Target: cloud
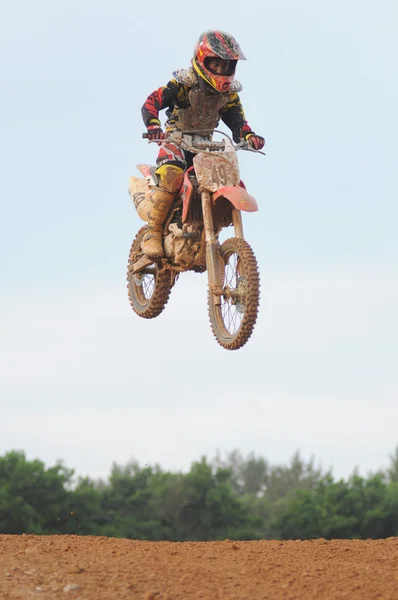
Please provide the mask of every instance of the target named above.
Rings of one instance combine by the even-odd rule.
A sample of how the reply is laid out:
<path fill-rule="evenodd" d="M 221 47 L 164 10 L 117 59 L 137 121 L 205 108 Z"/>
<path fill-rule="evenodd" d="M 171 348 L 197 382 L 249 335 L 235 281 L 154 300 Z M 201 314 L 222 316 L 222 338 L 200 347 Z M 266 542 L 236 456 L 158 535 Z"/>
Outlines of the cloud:
<path fill-rule="evenodd" d="M 7 418 L 7 427 L 2 436 L 2 444 L 7 448 L 20 448 L 26 450 L 30 458 L 38 457 L 52 464 L 62 457 L 68 466 L 77 468 L 78 474 L 107 477 L 113 460 L 124 465 L 130 458 L 137 458 L 142 465 L 160 463 L 163 467 L 175 470 L 185 470 L 202 455 L 213 457 L 217 450 L 224 451 L 240 448 L 245 454 L 253 451 L 267 458 L 273 463 L 287 462 L 298 448 L 304 457 L 315 455 L 327 469 L 332 465 L 337 476 L 347 476 L 357 464 L 363 470 L 376 469 L 387 464 L 389 454 L 398 442 L 396 435 L 396 424 L 398 419 L 397 388 L 384 391 L 376 404 L 372 395 L 337 397 L 326 394 L 319 396 L 294 394 L 282 395 L 275 392 L 244 398 L 231 392 L 204 409 L 199 393 L 191 393 L 189 404 L 154 406 L 151 402 L 138 406 L 91 410 L 85 406 L 79 407 L 55 406 L 43 412 L 31 408 Z"/>
<path fill-rule="evenodd" d="M 398 328 L 396 313 L 398 285 L 392 273 L 348 272 L 263 274 L 261 310 L 255 333 L 245 348 L 237 352 L 225 352 L 213 339 L 207 319 L 206 300 L 206 276 L 182 275 L 163 314 L 150 322 L 139 318 L 130 310 L 124 286 L 113 281 L 93 282 L 77 289 L 59 287 L 34 292 L 27 298 L 11 294 L 1 299 L 0 391 L 4 416 L 0 428 L 0 453 L 12 448 L 22 448 L 48 462 L 63 458 L 81 473 L 106 474 L 113 459 L 123 463 L 134 455 L 142 462 L 160 462 L 170 468 L 185 468 L 203 453 L 213 455 L 217 449 L 226 450 L 236 447 L 261 453 L 274 462 L 288 459 L 297 448 L 317 456 L 328 466 L 332 464 L 341 473 L 357 464 L 366 469 L 382 465 L 396 442 L 398 376 L 396 371 Z"/>

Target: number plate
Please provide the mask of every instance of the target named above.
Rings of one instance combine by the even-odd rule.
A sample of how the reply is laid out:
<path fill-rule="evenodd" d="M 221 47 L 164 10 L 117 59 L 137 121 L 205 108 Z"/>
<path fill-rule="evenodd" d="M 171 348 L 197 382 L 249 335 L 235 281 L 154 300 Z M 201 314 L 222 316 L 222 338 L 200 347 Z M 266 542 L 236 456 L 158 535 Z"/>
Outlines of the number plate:
<path fill-rule="evenodd" d="M 214 153 L 200 153 L 194 157 L 195 172 L 199 185 L 212 192 L 214 192 L 223 187 L 239 185 L 240 179 L 238 161 L 235 153 L 226 153 L 222 156 Z"/>

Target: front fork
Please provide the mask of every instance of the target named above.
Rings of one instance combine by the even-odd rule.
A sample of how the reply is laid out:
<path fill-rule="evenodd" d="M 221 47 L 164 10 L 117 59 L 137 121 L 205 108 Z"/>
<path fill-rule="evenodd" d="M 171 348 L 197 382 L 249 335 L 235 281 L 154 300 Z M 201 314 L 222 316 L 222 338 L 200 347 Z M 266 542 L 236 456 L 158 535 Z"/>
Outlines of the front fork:
<path fill-rule="evenodd" d="M 201 193 L 206 249 L 206 263 L 208 274 L 209 288 L 214 297 L 214 301 L 216 305 L 221 305 L 221 296 L 223 292 L 223 276 L 220 263 L 219 244 L 214 232 L 214 225 L 212 212 L 210 192 L 206 190 Z M 232 212 L 233 223 L 236 237 L 243 238 L 243 230 L 241 214 L 239 210 L 233 207 Z"/>
<path fill-rule="evenodd" d="M 244 239 L 242 217 L 241 213 L 238 209 L 234 208 L 232 210 L 233 225 L 234 227 L 235 237 L 242 239 Z"/>
<path fill-rule="evenodd" d="M 211 205 L 210 192 L 206 190 L 201 192 L 201 194 L 205 236 L 206 250 L 206 265 L 208 274 L 209 288 L 211 294 L 213 294 L 216 306 L 221 304 L 221 297 L 223 284 L 223 280 L 220 262 L 219 247 L 219 243 L 214 232 L 214 225 Z"/>

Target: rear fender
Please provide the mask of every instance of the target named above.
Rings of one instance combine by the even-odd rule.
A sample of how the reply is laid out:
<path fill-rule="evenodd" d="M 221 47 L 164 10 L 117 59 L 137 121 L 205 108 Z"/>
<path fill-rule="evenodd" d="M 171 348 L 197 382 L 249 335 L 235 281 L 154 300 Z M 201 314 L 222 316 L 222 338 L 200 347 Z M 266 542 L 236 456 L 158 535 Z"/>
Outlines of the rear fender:
<path fill-rule="evenodd" d="M 258 206 L 254 197 L 248 194 L 242 181 L 239 186 L 226 186 L 219 189 L 212 195 L 213 204 L 215 204 L 218 198 L 222 197 L 227 199 L 237 210 L 248 212 L 254 212 L 258 210 Z"/>
<path fill-rule="evenodd" d="M 147 221 L 148 219 L 148 212 L 150 204 L 149 189 L 146 181 L 144 178 L 131 176 L 129 179 L 129 192 L 132 199 L 138 215 L 142 220 Z"/>
<path fill-rule="evenodd" d="M 150 185 L 156 185 L 157 183 L 156 167 L 150 165 L 144 164 L 138 164 L 137 167 L 142 174 L 143 174 L 146 179 L 147 183 Z"/>

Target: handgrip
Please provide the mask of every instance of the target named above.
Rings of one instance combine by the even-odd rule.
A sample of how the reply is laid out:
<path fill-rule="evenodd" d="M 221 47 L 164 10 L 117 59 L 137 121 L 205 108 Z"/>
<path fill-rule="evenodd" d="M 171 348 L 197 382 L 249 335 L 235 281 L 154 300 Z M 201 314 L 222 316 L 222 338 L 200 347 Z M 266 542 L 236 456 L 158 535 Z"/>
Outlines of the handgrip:
<path fill-rule="evenodd" d="M 164 136 L 159 138 L 150 138 L 150 134 L 148 132 L 146 132 L 142 134 L 142 138 L 147 139 L 148 139 L 153 142 L 161 142 L 165 140 Z M 153 133 L 151 134 L 152 136 L 153 134 Z"/>

